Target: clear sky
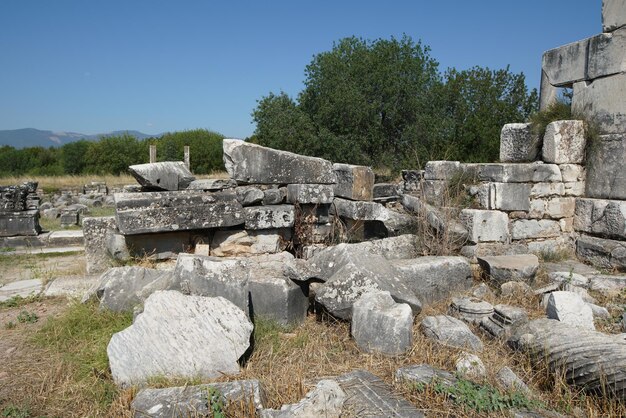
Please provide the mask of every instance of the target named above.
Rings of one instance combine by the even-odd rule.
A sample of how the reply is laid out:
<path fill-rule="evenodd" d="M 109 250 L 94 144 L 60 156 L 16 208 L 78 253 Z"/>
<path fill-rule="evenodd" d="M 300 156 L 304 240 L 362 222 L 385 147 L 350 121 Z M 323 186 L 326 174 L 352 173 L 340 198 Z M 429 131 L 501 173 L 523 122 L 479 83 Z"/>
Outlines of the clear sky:
<path fill-rule="evenodd" d="M 517 0 L 309 1 L 267 1 L 55 0 L 0 0 L 0 129 L 35 128 L 91 134 L 120 130 L 138 130 L 149 134 L 206 127 L 232 137 L 246 137 L 254 131 L 251 115 L 258 99 L 270 92 L 284 91 L 294 97 L 303 88 L 304 70 L 314 54 L 332 49 L 333 41 L 353 35 L 369 39 L 399 37 L 404 33 L 432 47 L 431 55 L 439 61 L 441 70 L 451 67 L 462 69 L 477 65 L 498 69 L 510 65 L 512 72 L 525 72 L 529 86 L 538 88 L 542 52 L 601 32 L 601 0 Z"/>

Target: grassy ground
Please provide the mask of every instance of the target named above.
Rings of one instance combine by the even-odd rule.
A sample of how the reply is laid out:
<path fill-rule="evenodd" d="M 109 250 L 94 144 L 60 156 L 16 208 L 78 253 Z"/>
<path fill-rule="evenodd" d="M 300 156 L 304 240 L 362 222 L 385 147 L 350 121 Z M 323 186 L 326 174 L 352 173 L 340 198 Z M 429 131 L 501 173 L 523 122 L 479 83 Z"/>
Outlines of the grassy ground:
<path fill-rule="evenodd" d="M 68 276 L 83 275 L 86 273 L 86 266 L 84 257 L 82 252 L 63 253 L 27 254 L 11 255 L 0 251 L 0 285 L 19 280 L 36 279 L 40 279 L 45 283 L 58 277 Z"/>
<path fill-rule="evenodd" d="M 41 216 L 40 219 L 40 225 L 43 231 L 71 230 L 81 230 L 82 226 L 78 225 L 74 225 L 67 227 L 62 227 L 60 219 L 61 218 L 51 219 Z M 83 215 L 86 217 L 96 217 L 115 216 L 115 207 L 89 207 L 89 214 Z"/>

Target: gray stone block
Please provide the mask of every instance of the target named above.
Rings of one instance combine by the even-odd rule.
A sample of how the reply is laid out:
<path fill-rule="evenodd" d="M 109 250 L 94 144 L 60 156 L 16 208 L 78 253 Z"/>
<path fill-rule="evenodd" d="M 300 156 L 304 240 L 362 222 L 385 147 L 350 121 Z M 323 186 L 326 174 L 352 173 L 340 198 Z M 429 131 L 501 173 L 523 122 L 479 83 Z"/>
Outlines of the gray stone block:
<path fill-rule="evenodd" d="M 589 55 L 587 67 L 587 78 L 591 80 L 616 74 L 621 73 L 626 71 L 626 28 L 619 29 L 607 34 L 601 34 L 590 38 L 589 47 Z M 626 9 L 626 3 L 622 6 Z"/>
<path fill-rule="evenodd" d="M 223 143 L 224 159 L 225 166 L 231 178 L 237 181 L 249 183 L 268 184 L 294 184 L 298 183 L 311 184 L 334 184 L 338 180 L 330 162 L 319 158 L 304 156 L 284 151 L 276 150 L 234 139 L 224 139 Z"/>
<path fill-rule="evenodd" d="M 535 160 L 541 147 L 541 141 L 539 135 L 532 134 L 530 123 L 512 123 L 504 125 L 501 131 L 500 142 L 500 153 L 499 158 L 501 162 L 531 162 Z"/>
<path fill-rule="evenodd" d="M 564 183 L 537 183 L 532 185 L 530 192 L 530 198 L 542 198 L 554 196 L 561 196 L 565 195 L 565 188 Z"/>
<path fill-rule="evenodd" d="M 488 209 L 508 211 L 530 211 L 530 197 L 531 185 L 526 183 L 489 183 L 489 205 Z"/>
<path fill-rule="evenodd" d="M 561 233 L 561 227 L 558 221 L 545 219 L 538 220 L 532 219 L 519 219 L 521 220 L 516 220 L 511 223 L 511 238 L 514 240 L 532 239 L 543 238 L 558 237 Z"/>
<path fill-rule="evenodd" d="M 84 245 L 85 247 L 86 268 L 88 274 L 100 273 L 115 265 L 114 261 L 107 249 L 106 242 L 107 233 L 108 234 L 117 232 L 117 227 L 115 217 L 100 217 L 96 218 L 88 217 L 83 220 Z"/>
<path fill-rule="evenodd" d="M 576 252 L 578 257 L 582 260 L 600 268 L 609 269 L 616 269 L 622 271 L 626 271 L 626 242 L 614 240 L 598 238 L 584 235 L 581 235 L 576 242 Z"/>
<path fill-rule="evenodd" d="M 493 305 L 485 301 L 471 297 L 465 297 L 461 298 L 453 297 L 448 312 L 449 314 L 469 323 L 475 324 L 479 324 L 483 318 L 488 316 L 494 313 Z"/>
<path fill-rule="evenodd" d="M 460 320 L 450 316 L 444 315 L 438 316 L 428 316 L 423 319 L 421 325 L 422 331 L 425 336 L 438 342 L 444 345 L 456 348 L 467 349 L 479 352 L 483 350 L 483 345 L 480 339 L 475 335 L 471 331 L 465 323 Z"/>
<path fill-rule="evenodd" d="M 391 263 L 409 289 L 419 298 L 422 303 L 428 304 L 445 299 L 453 295 L 469 290 L 473 284 L 472 274 L 469 262 L 465 257 L 449 256 L 427 256 L 401 260 L 391 260 Z"/>
<path fill-rule="evenodd" d="M 186 191 L 182 192 L 128 193 L 115 193 L 117 225 L 121 233 L 125 235 L 186 230 L 203 229 L 239 225 L 244 223 L 244 215 L 243 210 L 234 193 L 224 192 L 208 193 L 196 191 Z"/>
<path fill-rule="evenodd" d="M 594 120 L 601 132 L 606 134 L 626 132 L 626 101 L 622 100 L 626 92 L 626 73 L 622 73 L 596 79 L 590 82 L 578 82 L 574 84 L 572 103 L 572 111 L 579 112 Z"/>
<path fill-rule="evenodd" d="M 184 163 L 179 162 L 162 162 L 134 165 L 129 166 L 129 172 L 138 182 L 143 187 L 150 190 L 157 190 L 176 191 L 186 189 L 195 178 L 191 172 L 187 168 Z"/>
<path fill-rule="evenodd" d="M 603 32 L 610 32 L 621 27 L 626 26 L 626 2 L 623 0 L 603 0 L 602 5 L 602 20 Z"/>
<path fill-rule="evenodd" d="M 596 141 L 590 144 L 587 157 L 587 162 L 586 197 L 610 199 L 626 199 L 626 162 L 626 134 L 616 134 L 614 135 L 603 135 Z"/>
<path fill-rule="evenodd" d="M 398 185 L 394 183 L 378 183 L 373 185 L 373 198 L 375 199 L 394 198 L 399 196 Z"/>
<path fill-rule="evenodd" d="M 562 164 L 558 166 L 562 175 L 562 180 L 564 183 L 571 182 L 577 182 L 584 181 L 586 176 L 585 167 L 581 165 L 577 164 Z"/>
<path fill-rule="evenodd" d="M 287 186 L 287 202 L 293 204 L 297 203 L 302 204 L 329 204 L 333 202 L 334 194 L 334 185 L 312 184 L 291 184 Z"/>
<path fill-rule="evenodd" d="M 283 251 L 287 246 L 291 238 L 291 230 L 287 229 L 279 229 L 275 230 L 234 230 L 216 231 L 213 236 L 211 243 L 211 255 L 219 257 L 231 257 L 277 253 Z"/>
<path fill-rule="evenodd" d="M 337 177 L 337 183 L 334 192 L 335 196 L 342 197 L 347 199 L 365 201 L 371 201 L 373 197 L 373 187 L 375 179 L 373 171 L 370 167 L 335 163 L 337 164 L 333 164 L 333 169 Z"/>
<path fill-rule="evenodd" d="M 449 180 L 460 174 L 462 172 L 461 165 L 459 161 L 428 161 L 425 166 L 424 174 L 423 178 L 426 180 Z"/>
<path fill-rule="evenodd" d="M 490 182 L 513 183 L 523 183 L 558 182 L 562 182 L 562 176 L 558 165 L 552 164 L 545 164 L 537 162 L 535 163 L 506 163 L 484 164 L 479 165 L 478 172 L 478 180 Z"/>
<path fill-rule="evenodd" d="M 580 295 L 573 292 L 563 291 L 550 292 L 546 308 L 546 314 L 548 318 L 557 320 L 573 326 L 591 330 L 595 330 L 593 319 L 593 313 L 591 309 L 583 300 Z"/>
<path fill-rule="evenodd" d="M 358 347 L 365 352 L 374 353 L 381 353 L 385 355 L 392 356 L 403 354 L 411 348 L 413 339 L 412 333 L 413 323 L 413 314 L 409 305 L 396 303 L 387 291 L 370 290 L 365 292 L 354 302 L 352 315 L 351 332 Z"/>
<path fill-rule="evenodd" d="M 463 209 L 460 215 L 460 219 L 468 232 L 468 240 L 473 243 L 490 242 L 508 242 L 510 238 L 508 225 L 509 219 L 505 212 L 495 211 L 471 209 Z"/>
<path fill-rule="evenodd" d="M 574 82 L 587 79 L 587 60 L 589 44 L 589 38 L 549 50 L 544 53 L 542 59 L 542 70 L 546 75 L 549 83 L 553 86 L 566 86 L 570 85 Z"/>
<path fill-rule="evenodd" d="M 243 207 L 257 205 L 261 203 L 264 197 L 264 192 L 260 189 L 256 187 L 252 186 L 243 186 L 235 188 L 235 192 L 238 200 Z"/>
<path fill-rule="evenodd" d="M 576 200 L 576 208 L 574 222 L 574 228 L 578 231 L 598 235 L 607 238 L 622 239 L 626 239 L 626 201 L 614 200 L 580 198 Z"/>
<path fill-rule="evenodd" d="M 564 120 L 562 121 L 555 121 L 548 124 L 543 140 L 542 155 L 543 161 L 550 163 L 565 164 L 580 164 L 584 161 L 586 141 L 583 122 L 578 120 Z"/>
<path fill-rule="evenodd" d="M 280 188 L 272 188 L 264 190 L 264 196 L 262 202 L 263 205 L 276 205 L 285 203 L 286 193 L 286 188 L 282 187 Z"/>
<path fill-rule="evenodd" d="M 191 182 L 186 189 L 193 190 L 216 191 L 233 188 L 237 186 L 237 182 L 231 179 L 199 179 Z"/>
<path fill-rule="evenodd" d="M 24 211 L 9 212 L 11 211 L 0 212 L 0 237 L 23 236 L 36 236 L 42 231 L 39 222 L 39 210 L 22 210 Z"/>
<path fill-rule="evenodd" d="M 515 281 L 532 282 L 539 268 L 539 261 L 537 256 L 532 254 L 524 254 L 522 255 L 514 255 L 492 256 L 479 257 L 478 262 L 486 275 L 492 280 L 500 284 L 511 281 Z"/>
<path fill-rule="evenodd" d="M 256 206 L 244 208 L 245 224 L 245 229 L 255 230 L 289 228 L 294 226 L 295 218 L 295 210 L 293 205 L 272 205 L 270 206 Z"/>

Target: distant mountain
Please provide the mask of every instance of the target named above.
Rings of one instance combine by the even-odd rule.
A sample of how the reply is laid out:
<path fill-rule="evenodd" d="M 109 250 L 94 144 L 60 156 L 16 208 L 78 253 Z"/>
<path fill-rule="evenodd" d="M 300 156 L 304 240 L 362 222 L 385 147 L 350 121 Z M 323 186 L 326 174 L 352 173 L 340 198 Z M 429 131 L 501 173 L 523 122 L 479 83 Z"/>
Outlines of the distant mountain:
<path fill-rule="evenodd" d="M 41 146 L 45 147 L 56 146 L 61 146 L 66 143 L 76 141 L 81 139 L 94 140 L 104 137 L 119 135 L 126 133 L 139 139 L 162 136 L 161 134 L 155 135 L 150 135 L 137 131 L 132 130 L 126 131 L 117 131 L 100 134 L 90 135 L 73 132 L 55 132 L 47 130 L 40 130 L 32 128 L 25 128 L 14 130 L 0 130 L 0 146 L 9 145 L 19 149 L 21 148 Z"/>

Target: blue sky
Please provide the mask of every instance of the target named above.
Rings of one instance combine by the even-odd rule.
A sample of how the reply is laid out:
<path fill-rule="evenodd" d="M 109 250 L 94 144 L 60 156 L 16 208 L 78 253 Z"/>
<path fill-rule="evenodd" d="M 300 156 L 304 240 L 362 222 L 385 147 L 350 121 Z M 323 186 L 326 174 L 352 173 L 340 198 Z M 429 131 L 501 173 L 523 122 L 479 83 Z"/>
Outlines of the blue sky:
<path fill-rule="evenodd" d="M 601 0 L 565 0 L 331 1 L 243 1 L 77 0 L 1 0 L 0 5 L 0 129 L 36 128 L 92 134 L 122 129 L 137 130 L 151 134 L 185 129 L 206 128 L 234 137 L 246 137 L 254 131 L 251 115 L 258 99 L 270 92 L 284 91 L 294 97 L 303 88 L 304 70 L 314 54 L 332 49 L 333 41 L 354 35 L 369 39 L 399 37 L 404 33 L 432 47 L 431 55 L 439 61 L 441 70 L 451 67 L 462 69 L 477 65 L 498 69 L 510 65 L 512 72 L 525 72 L 529 86 L 538 88 L 542 52 L 601 32 Z"/>

